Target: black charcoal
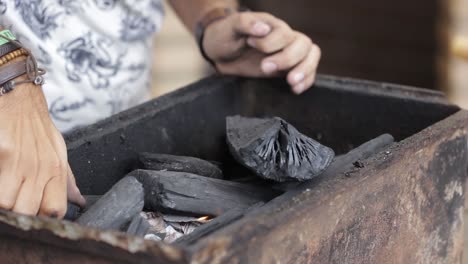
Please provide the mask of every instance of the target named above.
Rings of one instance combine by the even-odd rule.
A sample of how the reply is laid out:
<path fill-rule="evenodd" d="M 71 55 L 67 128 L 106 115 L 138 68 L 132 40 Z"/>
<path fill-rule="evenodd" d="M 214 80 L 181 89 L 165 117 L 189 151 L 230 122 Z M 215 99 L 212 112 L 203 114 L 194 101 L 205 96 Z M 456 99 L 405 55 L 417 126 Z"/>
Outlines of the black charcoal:
<path fill-rule="evenodd" d="M 202 215 L 217 216 L 237 207 L 242 208 L 247 208 L 256 203 L 268 201 L 275 197 L 280 193 L 264 187 L 209 178 L 188 173 L 179 172 L 159 171 L 138 170 L 128 174 L 135 177 L 143 184 L 145 191 L 145 208 L 149 211 L 156 211 L 166 213 L 182 213 L 190 215 Z"/>
<path fill-rule="evenodd" d="M 68 202 L 67 205 L 67 209 L 66 213 L 63 220 L 74 221 L 81 215 L 81 210 L 80 206 L 76 205 L 72 203 Z"/>
<path fill-rule="evenodd" d="M 143 237 L 147 234 L 151 227 L 149 222 L 142 216 L 138 213 L 132 220 L 127 230 L 127 234 L 137 236 L 143 236 Z"/>
<path fill-rule="evenodd" d="M 86 201 L 86 206 L 84 210 L 85 211 L 87 210 L 85 209 L 92 207 L 98 200 L 102 198 L 102 195 L 84 195 L 84 197 Z"/>
<path fill-rule="evenodd" d="M 185 172 L 207 177 L 218 179 L 223 179 L 223 174 L 220 168 L 214 164 L 210 162 L 197 158 L 191 157 L 170 155 L 166 154 L 146 153 L 141 153 L 139 156 L 140 161 L 144 169 L 162 171 L 166 170 L 168 171 Z"/>
<path fill-rule="evenodd" d="M 125 177 L 116 184 L 92 206 L 78 218 L 76 222 L 82 225 L 102 229 L 120 229 L 124 224 L 129 222 L 133 217 L 142 211 L 144 204 L 144 191 L 141 183 L 132 177 Z"/>
<path fill-rule="evenodd" d="M 227 133 L 227 141 L 231 152 L 236 160 L 262 178 L 273 180 L 278 182 L 291 181 L 303 181 L 311 179 L 321 174 L 331 163 L 334 157 L 333 150 L 302 134 L 291 125 L 279 117 L 263 119 L 257 118 L 248 118 L 239 116 L 227 117 L 226 123 Z"/>
<path fill-rule="evenodd" d="M 95 195 L 84 195 L 84 197 L 86 201 L 86 207 L 82 208 L 79 206 L 75 204 L 68 202 L 67 205 L 67 209 L 66 213 L 64 217 L 64 220 L 73 221 L 80 217 L 82 213 L 83 213 L 94 204 L 97 200 L 101 198 L 103 196 Z"/>
<path fill-rule="evenodd" d="M 354 172 L 362 168 L 356 168 L 356 165 L 360 165 L 358 166 L 363 167 L 366 165 L 361 161 L 366 159 L 388 147 L 394 142 L 394 138 L 389 134 L 384 134 L 367 142 L 352 150 L 346 154 L 336 157 L 332 163 L 326 170 L 321 177 L 330 177 L 337 176 L 343 173 L 346 177 L 350 177 Z M 289 191 L 298 187 L 302 183 L 294 182 L 286 182 L 284 183 L 279 183 L 273 186 L 274 189 L 285 191 Z"/>

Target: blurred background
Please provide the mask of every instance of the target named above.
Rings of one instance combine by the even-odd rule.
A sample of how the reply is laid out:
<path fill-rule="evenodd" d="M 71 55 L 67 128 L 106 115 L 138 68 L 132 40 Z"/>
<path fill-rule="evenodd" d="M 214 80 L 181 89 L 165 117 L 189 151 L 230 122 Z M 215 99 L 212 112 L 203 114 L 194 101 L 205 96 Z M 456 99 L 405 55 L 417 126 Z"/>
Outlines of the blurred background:
<path fill-rule="evenodd" d="M 287 1 L 275 0 L 244 0 L 244 5 L 253 10 L 267 11 L 289 22 L 292 27 L 309 35 L 324 50 L 319 72 L 329 74 L 403 84 L 444 91 L 452 102 L 468 109 L 468 0 L 418 0 L 406 1 L 402 0 L 388 1 L 361 0 L 349 1 L 330 0 L 326 1 L 294 0 Z M 200 56 L 194 39 L 179 21 L 171 9 L 166 5 L 167 14 L 162 32 L 155 39 L 153 86 L 153 96 L 159 96 L 200 79 L 209 72 L 209 67 Z"/>

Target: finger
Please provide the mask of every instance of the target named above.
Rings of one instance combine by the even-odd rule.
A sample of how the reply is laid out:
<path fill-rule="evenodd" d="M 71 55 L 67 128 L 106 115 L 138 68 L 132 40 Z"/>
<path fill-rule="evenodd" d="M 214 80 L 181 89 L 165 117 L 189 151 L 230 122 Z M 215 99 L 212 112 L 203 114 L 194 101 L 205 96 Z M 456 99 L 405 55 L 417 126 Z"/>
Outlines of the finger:
<path fill-rule="evenodd" d="M 268 75 L 280 71 L 284 71 L 290 69 L 298 64 L 306 58 L 311 48 L 312 44 L 309 38 L 302 34 L 298 34 L 296 38 L 293 43 L 292 43 L 282 51 L 264 59 L 261 66 L 264 73 Z"/>
<path fill-rule="evenodd" d="M 246 40 L 249 46 L 258 50 L 264 53 L 269 54 L 277 52 L 285 48 L 294 41 L 295 37 L 295 32 L 285 23 L 278 23 L 278 24 L 271 33 L 266 36 L 261 38 L 255 37 L 250 37 Z"/>
<path fill-rule="evenodd" d="M 316 73 L 309 75 L 304 81 L 298 84 L 292 88 L 293 92 L 299 95 L 311 88 L 311 87 L 314 83 L 316 78 Z"/>
<path fill-rule="evenodd" d="M 23 177 L 17 177 L 19 176 L 14 174 L 16 174 L 16 164 L 11 164 L 7 161 L 2 163 L 2 170 L 0 173 L 0 187 L 1 191 L 0 198 L 0 208 L 8 210 L 12 209 L 17 199 L 19 191 L 23 181 Z"/>
<path fill-rule="evenodd" d="M 320 60 L 321 54 L 321 50 L 317 45 L 313 45 L 306 58 L 299 64 L 288 74 L 287 79 L 289 84 L 293 87 L 293 91 L 298 94 L 302 93 L 304 91 L 312 84 L 315 77 L 318 65 Z"/>
<path fill-rule="evenodd" d="M 258 37 L 263 37 L 269 34 L 272 30 L 272 26 L 264 20 L 265 19 L 258 14 L 260 13 L 246 12 L 238 13 L 234 18 L 233 24 L 235 32 L 242 35 L 246 35 Z"/>
<path fill-rule="evenodd" d="M 69 201 L 73 203 L 78 205 L 83 208 L 86 204 L 86 200 L 85 199 L 82 195 L 78 187 L 77 187 L 75 178 L 70 166 L 68 166 L 68 170 L 67 189 L 67 196 Z"/>
<path fill-rule="evenodd" d="M 259 52 L 251 49 L 243 53 L 242 56 L 235 60 L 235 61 L 223 63 L 217 63 L 216 66 L 219 72 L 226 75 L 233 75 L 247 77 L 265 77 L 265 76 L 260 67 L 260 63 L 265 56 Z"/>
<path fill-rule="evenodd" d="M 39 211 L 39 215 L 61 218 L 65 215 L 67 206 L 67 183 L 69 175 L 69 167 L 67 161 L 67 151 L 63 137 L 59 134 L 53 134 L 52 140 L 54 149 L 56 152 L 56 158 L 48 163 L 46 169 L 40 171 L 41 175 L 38 176 L 50 179 L 49 180 L 44 187 L 43 196 Z"/>
<path fill-rule="evenodd" d="M 40 206 L 39 215 L 42 215 L 57 218 L 63 218 L 66 212 L 67 204 L 67 195 L 66 190 L 67 178 L 66 171 L 63 171 L 63 175 L 51 178 L 45 187 L 41 205 Z"/>
<path fill-rule="evenodd" d="M 30 215 L 35 215 L 38 213 L 42 198 L 43 193 L 42 192 L 43 188 L 43 184 L 35 181 L 35 177 L 26 177 L 26 179 L 21 186 L 14 206 L 13 211 L 21 214 Z"/>

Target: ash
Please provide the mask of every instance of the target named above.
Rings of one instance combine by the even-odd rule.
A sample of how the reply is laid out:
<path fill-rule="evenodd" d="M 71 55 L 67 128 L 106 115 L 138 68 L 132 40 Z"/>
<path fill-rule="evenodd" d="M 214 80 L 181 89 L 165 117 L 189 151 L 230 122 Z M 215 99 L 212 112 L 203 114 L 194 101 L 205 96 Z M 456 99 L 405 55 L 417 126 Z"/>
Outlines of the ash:
<path fill-rule="evenodd" d="M 172 243 L 178 239 L 193 232 L 197 228 L 206 223 L 210 221 L 207 217 L 199 217 L 201 218 L 187 216 L 171 215 L 164 215 L 160 213 L 156 212 L 141 212 L 140 214 L 143 218 L 147 220 L 150 225 L 150 228 L 147 233 L 144 237 L 147 240 L 159 241 L 163 241 L 167 243 Z"/>

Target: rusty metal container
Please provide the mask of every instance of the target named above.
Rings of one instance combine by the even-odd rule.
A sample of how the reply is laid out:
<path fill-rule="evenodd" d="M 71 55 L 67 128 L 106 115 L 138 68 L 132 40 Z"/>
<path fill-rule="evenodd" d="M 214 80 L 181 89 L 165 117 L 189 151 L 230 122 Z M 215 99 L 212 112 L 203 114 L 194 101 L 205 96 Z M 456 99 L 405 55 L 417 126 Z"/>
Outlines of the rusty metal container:
<path fill-rule="evenodd" d="M 102 194 L 113 184 L 136 166 L 136 154 L 143 151 L 189 155 L 222 162 L 228 166 L 233 163 L 225 143 L 225 116 L 236 114 L 254 116 L 273 115 L 282 117 L 303 132 L 332 147 L 338 154 L 346 152 L 364 142 L 384 133 L 391 133 L 398 142 L 365 161 L 366 167 L 349 177 L 338 175 L 334 177 L 314 179 L 303 188 L 285 194 L 193 244 L 182 247 L 147 241 L 115 232 L 104 232 L 83 228 L 75 224 L 49 219 L 20 216 L 12 213 L 0 212 L 0 263 L 317 263 L 460 263 L 462 254 L 464 184 L 467 173 L 468 155 L 467 145 L 468 123 L 468 112 L 448 103 L 441 93 L 396 85 L 324 76 L 320 76 L 314 88 L 300 97 L 292 95 L 286 83 L 281 80 L 261 80 L 215 77 L 204 80 L 88 127 L 67 135 L 70 163 L 75 172 L 79 186 L 85 194 Z"/>

